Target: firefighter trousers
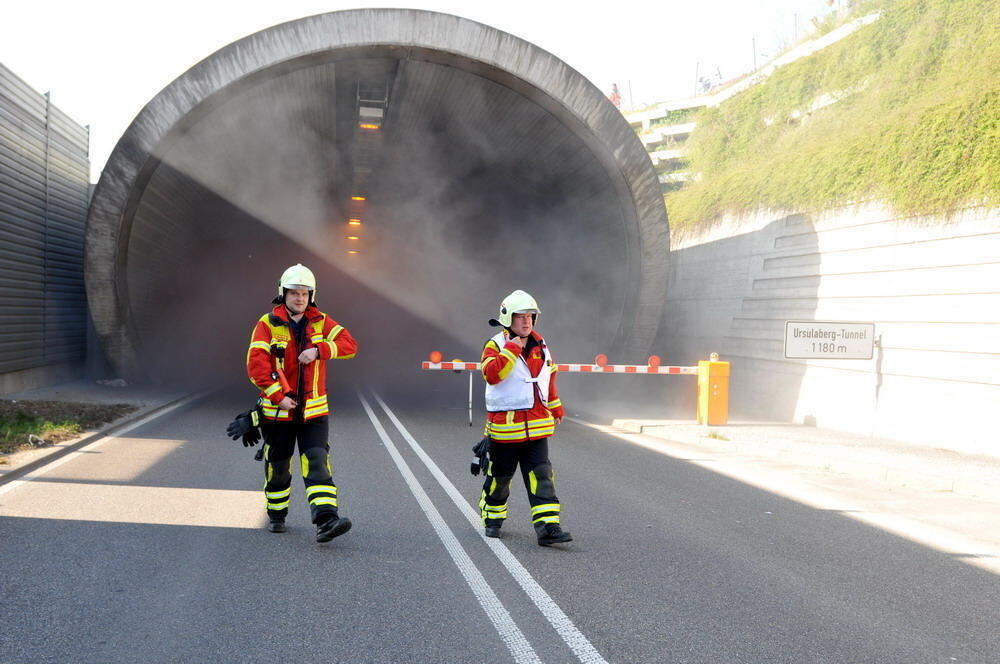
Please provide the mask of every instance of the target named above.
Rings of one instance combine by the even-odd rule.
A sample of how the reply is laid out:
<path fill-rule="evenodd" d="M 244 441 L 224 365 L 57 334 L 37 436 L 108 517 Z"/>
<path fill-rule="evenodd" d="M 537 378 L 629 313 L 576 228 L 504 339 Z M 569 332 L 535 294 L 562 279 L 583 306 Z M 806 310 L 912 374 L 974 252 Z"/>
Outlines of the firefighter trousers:
<path fill-rule="evenodd" d="M 481 514 L 484 526 L 500 526 L 507 515 L 507 504 L 511 483 L 515 470 L 519 465 L 528 495 L 533 524 L 537 531 L 547 523 L 560 523 L 560 504 L 555 492 L 554 473 L 548 457 L 548 438 L 528 441 L 499 443 L 491 439 L 489 447 L 489 461 L 480 501 Z"/>
<path fill-rule="evenodd" d="M 328 415 L 304 421 L 280 422 L 265 420 L 262 424 L 264 439 L 265 482 L 264 487 L 267 512 L 270 518 L 284 519 L 288 512 L 291 494 L 291 460 L 297 443 L 302 477 L 313 523 L 319 523 L 337 515 L 337 487 L 333 484 L 328 444 L 329 424 Z"/>

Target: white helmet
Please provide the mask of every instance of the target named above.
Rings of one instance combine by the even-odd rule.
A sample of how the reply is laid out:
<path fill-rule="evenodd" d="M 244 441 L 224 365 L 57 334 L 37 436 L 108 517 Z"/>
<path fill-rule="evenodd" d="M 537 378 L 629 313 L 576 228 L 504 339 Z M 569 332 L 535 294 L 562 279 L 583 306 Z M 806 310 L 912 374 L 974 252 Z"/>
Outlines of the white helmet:
<path fill-rule="evenodd" d="M 515 290 L 506 297 L 501 303 L 498 317 L 489 321 L 491 326 L 501 326 L 507 328 L 511 327 L 513 313 L 531 313 L 535 315 L 533 320 L 537 320 L 537 316 L 540 312 L 537 302 L 531 295 L 522 290 Z"/>
<path fill-rule="evenodd" d="M 276 303 L 280 303 L 284 301 L 285 294 L 287 290 L 298 289 L 305 289 L 309 291 L 310 295 L 310 304 L 315 300 L 316 280 L 312 271 L 301 264 L 296 264 L 285 270 L 278 283 Z"/>

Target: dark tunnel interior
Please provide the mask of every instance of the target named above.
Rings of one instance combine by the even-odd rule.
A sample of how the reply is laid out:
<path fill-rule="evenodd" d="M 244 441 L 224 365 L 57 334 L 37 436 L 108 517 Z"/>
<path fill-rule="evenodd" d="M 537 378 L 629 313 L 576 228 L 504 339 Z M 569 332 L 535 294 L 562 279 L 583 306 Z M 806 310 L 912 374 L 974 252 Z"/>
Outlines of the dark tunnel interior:
<path fill-rule="evenodd" d="M 317 274 L 317 304 L 359 339 L 358 358 L 331 366 L 334 385 L 345 376 L 350 384 L 417 396 L 443 389 L 465 394 L 467 378 L 419 369 L 432 349 L 449 359 L 478 360 L 483 343 L 498 330 L 488 325 L 503 297 L 515 289 L 528 290 L 541 305 L 538 329 L 550 342 L 557 362 L 588 363 L 600 352 L 616 363 L 644 362 L 661 326 L 669 252 L 669 230 L 655 171 L 640 142 L 621 114 L 589 81 L 550 54 L 510 35 L 458 17 L 415 10 L 375 9 L 325 13 L 269 28 L 225 47 L 185 72 L 144 107 L 117 144 L 95 190 L 88 217 L 86 269 L 88 300 L 98 338 L 115 376 L 197 389 L 240 383 L 253 395 L 244 367 L 251 327 L 271 306 L 279 277 L 288 266 L 302 262 Z M 628 399 L 615 376 L 580 380 L 579 395 Z M 645 394 L 650 386 L 632 378 L 628 390 Z"/>
<path fill-rule="evenodd" d="M 371 380 L 400 380 L 400 365 L 415 369 L 432 348 L 451 358 L 476 360 L 483 341 L 496 331 L 486 325 L 504 295 L 518 287 L 533 293 L 543 310 L 538 327 L 566 362 L 589 362 L 598 351 L 608 353 L 620 325 L 632 267 L 621 203 L 600 160 L 571 128 L 531 99 L 484 76 L 451 65 L 379 55 L 372 57 L 287 63 L 215 94 L 164 139 L 135 196 L 126 260 L 128 313 L 147 375 L 156 381 L 205 383 L 240 372 L 252 323 L 269 308 L 280 273 L 298 261 L 317 272 L 319 305 L 358 336 L 362 349 L 357 360 Z"/>

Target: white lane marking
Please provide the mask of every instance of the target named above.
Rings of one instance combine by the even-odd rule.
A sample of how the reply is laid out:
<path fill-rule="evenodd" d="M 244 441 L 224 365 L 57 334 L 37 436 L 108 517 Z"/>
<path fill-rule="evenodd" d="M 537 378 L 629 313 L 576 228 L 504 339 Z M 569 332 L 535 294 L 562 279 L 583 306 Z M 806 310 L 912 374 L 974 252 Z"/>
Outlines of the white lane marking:
<path fill-rule="evenodd" d="M 104 436 L 81 448 L 73 451 L 60 458 L 33 471 L 20 478 L 0 487 L 0 495 L 31 481 L 78 457 L 91 451 L 111 440 L 122 437 L 129 432 L 190 403 L 205 393 L 198 393 L 185 398 L 162 410 L 149 414 L 126 426 L 112 435 Z"/>
<path fill-rule="evenodd" d="M 581 662 L 588 664 L 608 664 L 601 655 L 503 543 L 497 539 L 484 537 L 484 540 L 529 597 Z M 377 393 L 374 393 L 375 398 L 403 437 L 463 514 L 475 528 L 481 530 L 481 516 L 466 500 L 435 463 L 426 453 Z"/>
<path fill-rule="evenodd" d="M 758 462 L 742 459 L 734 459 L 723 453 L 697 448 L 642 434 L 623 432 L 611 426 L 595 424 L 573 417 L 567 419 L 634 445 L 685 461 L 746 484 L 817 509 L 840 512 L 844 516 L 953 556 L 965 563 L 1000 575 L 1000 550 L 987 542 L 977 541 L 961 533 L 906 517 L 882 511 L 862 496 L 839 495 L 836 489 L 818 488 L 793 476 L 789 469 L 768 469 Z"/>
<path fill-rule="evenodd" d="M 360 392 L 358 396 L 373 425 L 401 474 L 453 560 L 496 629 L 517 662 L 538 662 L 542 661 L 481 573 L 470 558 L 431 501 L 391 440 L 366 399 Z"/>

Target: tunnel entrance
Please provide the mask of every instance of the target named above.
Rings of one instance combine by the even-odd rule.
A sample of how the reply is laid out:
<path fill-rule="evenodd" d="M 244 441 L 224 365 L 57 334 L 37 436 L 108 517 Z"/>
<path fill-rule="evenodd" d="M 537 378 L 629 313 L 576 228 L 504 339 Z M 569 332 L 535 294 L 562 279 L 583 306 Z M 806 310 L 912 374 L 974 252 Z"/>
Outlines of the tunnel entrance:
<path fill-rule="evenodd" d="M 410 10 L 356 10 L 311 17 L 265 30 L 222 49 L 178 78 L 143 109 L 114 151 L 96 189 L 88 221 L 87 287 L 96 329 L 118 374 L 134 379 L 202 381 L 239 370 L 253 321 L 269 308 L 278 277 L 287 265 L 301 261 L 318 273 L 318 305 L 351 329 L 363 344 L 358 360 L 379 374 L 399 362 L 416 364 L 431 348 L 475 360 L 501 298 L 516 287 L 531 291 L 543 308 L 539 329 L 577 362 L 602 351 L 621 361 L 644 359 L 661 318 L 669 248 L 667 222 L 654 171 L 643 148 L 621 115 L 588 81 L 553 56 L 507 34 L 457 17 Z"/>

